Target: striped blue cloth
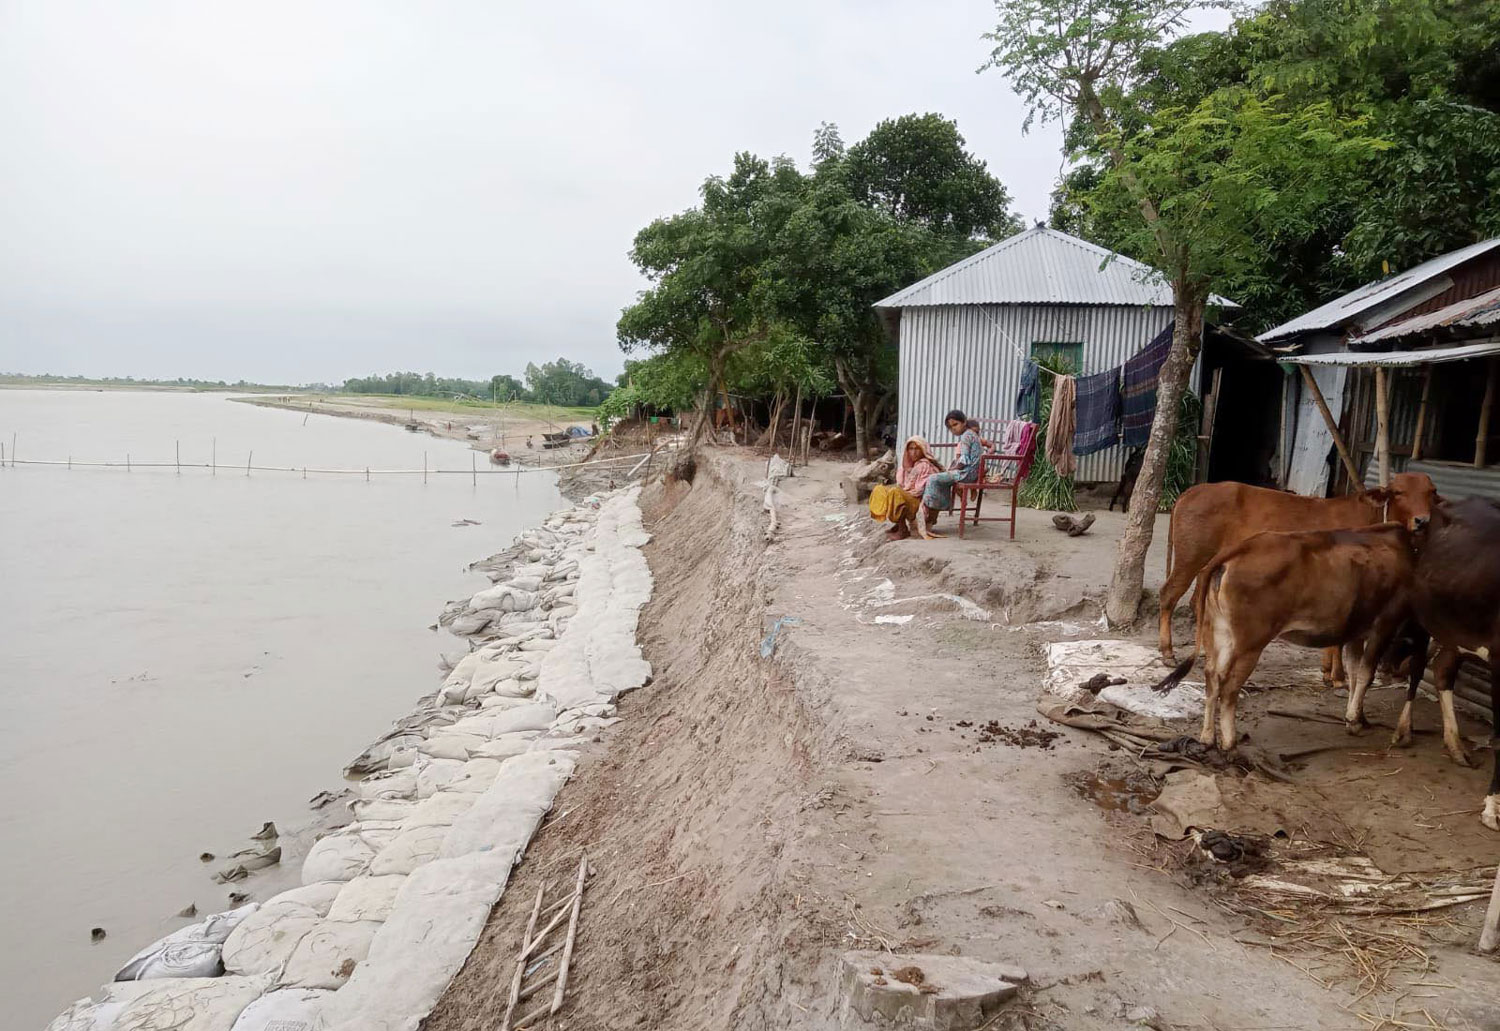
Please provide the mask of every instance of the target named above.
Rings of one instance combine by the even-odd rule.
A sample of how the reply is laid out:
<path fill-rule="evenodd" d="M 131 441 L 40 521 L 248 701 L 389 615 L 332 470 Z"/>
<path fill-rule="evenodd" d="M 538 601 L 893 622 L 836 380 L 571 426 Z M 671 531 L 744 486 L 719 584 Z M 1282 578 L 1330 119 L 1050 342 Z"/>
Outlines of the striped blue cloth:
<path fill-rule="evenodd" d="M 1112 447 L 1119 442 L 1122 405 L 1120 386 L 1121 369 L 1117 367 L 1106 372 L 1076 379 L 1076 425 L 1072 450 L 1075 455 L 1084 456 Z"/>

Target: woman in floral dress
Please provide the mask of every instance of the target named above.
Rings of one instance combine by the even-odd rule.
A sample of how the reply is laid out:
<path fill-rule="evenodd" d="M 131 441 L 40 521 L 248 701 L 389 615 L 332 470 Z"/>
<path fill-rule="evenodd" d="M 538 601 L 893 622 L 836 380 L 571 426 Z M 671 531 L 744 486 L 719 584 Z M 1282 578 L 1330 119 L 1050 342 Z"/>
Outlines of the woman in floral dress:
<path fill-rule="evenodd" d="M 945 424 L 958 438 L 955 458 L 947 470 L 930 476 L 925 484 L 917 527 L 918 532 L 925 540 L 944 536 L 933 531 L 938 514 L 951 508 L 954 484 L 976 482 L 979 477 L 983 447 L 977 430 L 969 427 L 966 415 L 961 410 L 952 410 L 945 416 Z"/>

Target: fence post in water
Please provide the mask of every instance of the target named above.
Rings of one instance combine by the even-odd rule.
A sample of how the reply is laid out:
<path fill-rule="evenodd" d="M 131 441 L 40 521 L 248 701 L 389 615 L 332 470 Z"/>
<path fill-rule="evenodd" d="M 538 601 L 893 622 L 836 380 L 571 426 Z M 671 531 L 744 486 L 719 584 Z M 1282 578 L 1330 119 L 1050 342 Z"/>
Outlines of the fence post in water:
<path fill-rule="evenodd" d="M 247 479 L 251 473 L 251 464 L 253 460 L 253 450 L 249 452 L 247 458 L 246 473 Z"/>
<path fill-rule="evenodd" d="M 472 451 L 471 452 L 471 485 L 477 487 L 477 461 Z"/>
<path fill-rule="evenodd" d="M 16 433 L 13 431 L 12 438 L 10 456 L 11 467 L 14 468 L 15 463 L 16 443 Z"/>
<path fill-rule="evenodd" d="M 365 467 L 366 478 L 367 484 L 370 480 L 370 471 L 368 466 Z"/>
<path fill-rule="evenodd" d="M 424 450 L 423 482 L 425 485 L 428 481 L 428 471 L 427 467 L 428 463 L 427 458 L 427 452 Z"/>
<path fill-rule="evenodd" d="M 5 451 L 3 442 L 0 442 L 0 468 L 5 467 Z"/>
<path fill-rule="evenodd" d="M 175 447 L 176 474 L 180 476 L 181 467 L 180 462 L 180 440 L 174 441 Z"/>
<path fill-rule="evenodd" d="M 304 466 L 303 471 L 303 479 L 306 480 L 307 476 L 307 470 L 306 466 Z"/>
<path fill-rule="evenodd" d="M 216 435 L 212 440 L 212 456 L 211 461 L 212 475 L 216 476 L 217 467 L 216 458 Z"/>
<path fill-rule="evenodd" d="M 127 463 L 126 461 L 127 468 L 127 472 L 131 472 L 131 464 L 130 455 L 131 454 L 127 453 Z"/>

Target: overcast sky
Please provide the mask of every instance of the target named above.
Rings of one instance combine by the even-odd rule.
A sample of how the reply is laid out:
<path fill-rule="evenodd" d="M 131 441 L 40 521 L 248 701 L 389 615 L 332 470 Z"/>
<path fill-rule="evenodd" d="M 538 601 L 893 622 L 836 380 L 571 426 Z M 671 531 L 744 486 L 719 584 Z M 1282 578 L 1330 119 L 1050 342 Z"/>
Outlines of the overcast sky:
<path fill-rule="evenodd" d="M 653 218 L 693 206 L 703 177 L 727 170 L 737 149 L 807 161 L 812 130 L 828 119 L 853 143 L 882 118 L 933 110 L 953 119 L 1029 219 L 1043 217 L 1060 162 L 1056 129 L 1020 134 L 1024 110 L 997 72 L 976 75 L 993 17 L 989 0 L 651 0 L 551 3 L 500 0 L 130 1 L 0 0 L 0 371 L 306 382 L 405 368 L 478 378 L 565 355 L 611 377 L 622 368 L 613 323 L 642 284 L 626 255 L 634 232 Z"/>

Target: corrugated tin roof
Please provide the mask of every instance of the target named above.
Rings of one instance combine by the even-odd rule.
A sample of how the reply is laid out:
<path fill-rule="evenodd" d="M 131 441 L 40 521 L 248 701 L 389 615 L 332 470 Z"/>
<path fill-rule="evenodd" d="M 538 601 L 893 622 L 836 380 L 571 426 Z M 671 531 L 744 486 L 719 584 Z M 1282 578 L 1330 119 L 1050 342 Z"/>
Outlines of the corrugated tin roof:
<path fill-rule="evenodd" d="M 1461 300 L 1437 310 L 1387 324 L 1360 336 L 1351 338 L 1349 343 L 1361 345 L 1446 328 L 1478 328 L 1500 323 L 1500 286 L 1489 291 Z"/>
<path fill-rule="evenodd" d="M 1447 347 L 1438 347 L 1404 351 L 1340 351 L 1284 357 L 1278 360 L 1291 364 L 1315 366 L 1406 367 L 1435 363 L 1458 361 L 1500 353 L 1500 341 L 1487 341 L 1478 343 Z"/>
<path fill-rule="evenodd" d="M 1037 227 L 1008 238 L 874 304 L 876 308 L 891 309 L 922 306 L 984 304 L 1067 304 L 1171 307 L 1173 301 L 1170 286 L 1156 269 L 1054 229 Z M 1214 295 L 1211 303 L 1234 308 L 1234 303 Z"/>
<path fill-rule="evenodd" d="M 1264 342 L 1313 331 L 1337 327 L 1368 310 L 1432 279 L 1465 262 L 1500 246 L 1500 237 L 1476 243 L 1430 260 L 1408 270 L 1365 285 L 1340 297 L 1261 334 L 1259 339 Z"/>

